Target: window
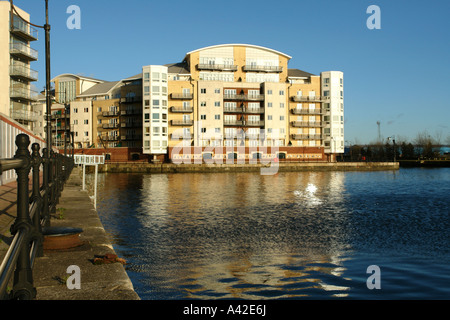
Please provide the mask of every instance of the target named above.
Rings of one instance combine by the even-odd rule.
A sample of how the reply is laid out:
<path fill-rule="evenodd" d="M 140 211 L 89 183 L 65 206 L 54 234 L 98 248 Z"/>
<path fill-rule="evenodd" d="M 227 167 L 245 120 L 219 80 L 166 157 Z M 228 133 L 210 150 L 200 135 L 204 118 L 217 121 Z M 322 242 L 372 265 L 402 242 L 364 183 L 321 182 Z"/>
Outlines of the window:
<path fill-rule="evenodd" d="M 284 96 L 284 90 L 280 90 L 279 92 L 279 96 L 280 95 Z"/>
<path fill-rule="evenodd" d="M 153 107 L 159 107 L 160 103 L 160 101 L 158 100 L 153 100 L 152 103 Z"/>
<path fill-rule="evenodd" d="M 152 93 L 155 94 L 159 95 L 160 91 L 160 87 L 158 86 L 152 86 Z"/>
<path fill-rule="evenodd" d="M 202 107 L 206 107 L 206 103 L 207 102 L 203 101 L 201 102 L 200 103 L 201 108 Z"/>
<path fill-rule="evenodd" d="M 324 96 L 327 97 L 329 96 L 329 91 L 327 90 L 325 91 L 324 92 Z"/>
<path fill-rule="evenodd" d="M 201 94 L 206 94 L 206 88 L 201 88 Z"/>
<path fill-rule="evenodd" d="M 284 116 L 282 116 L 284 115 L 280 116 L 280 121 L 284 121 Z"/>
<path fill-rule="evenodd" d="M 84 108 L 84 112 L 87 113 L 89 112 L 89 108 Z"/>
<path fill-rule="evenodd" d="M 215 133 L 220 133 L 221 132 L 220 128 L 215 128 Z"/>
<path fill-rule="evenodd" d="M 284 108 L 285 106 L 285 104 L 284 103 L 280 103 L 280 108 Z"/>
<path fill-rule="evenodd" d="M 150 106 L 150 100 L 145 100 L 145 106 Z"/>
<path fill-rule="evenodd" d="M 149 81 L 150 78 L 150 74 L 148 73 L 144 73 L 144 81 Z"/>
<path fill-rule="evenodd" d="M 153 113 L 152 115 L 152 119 L 154 120 L 158 120 L 161 118 L 159 116 L 161 115 L 158 113 Z"/>
<path fill-rule="evenodd" d="M 220 114 L 216 114 L 215 116 L 215 120 L 220 120 Z"/>
<path fill-rule="evenodd" d="M 206 115 L 202 114 L 204 115 L 201 115 L 201 118 L 200 116 L 201 120 L 206 120 Z"/>
<path fill-rule="evenodd" d="M 220 107 L 220 101 L 217 101 L 214 103 L 215 107 Z"/>
<path fill-rule="evenodd" d="M 206 128 L 201 128 L 201 133 L 206 133 Z"/>
<path fill-rule="evenodd" d="M 86 137 L 89 136 L 89 132 L 85 131 L 84 134 Z"/>
<path fill-rule="evenodd" d="M 272 115 L 268 115 L 268 120 L 272 120 Z"/>
<path fill-rule="evenodd" d="M 148 86 L 144 86 L 144 93 L 145 95 L 149 95 L 150 93 L 150 87 Z"/>
<path fill-rule="evenodd" d="M 268 90 L 267 93 L 268 95 L 272 95 L 272 90 Z"/>
<path fill-rule="evenodd" d="M 73 123 L 74 125 L 78 125 L 78 120 L 74 120 Z M 100 122 L 101 124 L 101 119 Z"/>
<path fill-rule="evenodd" d="M 102 112 L 102 108 L 100 107 L 98 107 L 97 110 L 97 112 Z"/>
<path fill-rule="evenodd" d="M 273 107 L 272 106 L 272 102 L 269 102 L 268 105 L 269 108 Z"/>
<path fill-rule="evenodd" d="M 216 88 L 215 91 L 216 94 L 220 94 L 220 92 L 221 92 L 219 88 Z"/>
<path fill-rule="evenodd" d="M 85 119 L 87 120 L 84 120 L 84 124 L 87 125 L 89 124 L 89 120 Z"/>

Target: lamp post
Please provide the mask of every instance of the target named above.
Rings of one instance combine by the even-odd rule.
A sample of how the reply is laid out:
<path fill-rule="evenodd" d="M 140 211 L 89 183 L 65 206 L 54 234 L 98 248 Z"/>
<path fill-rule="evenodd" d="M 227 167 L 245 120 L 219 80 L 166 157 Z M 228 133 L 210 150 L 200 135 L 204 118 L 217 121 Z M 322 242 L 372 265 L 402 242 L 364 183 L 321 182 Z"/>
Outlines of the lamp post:
<path fill-rule="evenodd" d="M 46 58 L 45 62 L 46 72 L 46 102 L 47 124 L 47 145 L 45 157 L 49 160 L 50 150 L 52 149 L 51 132 L 51 94 L 50 96 L 51 87 L 50 80 L 51 82 L 50 67 L 50 28 L 48 14 L 48 0 L 45 0 L 45 12 L 46 22 L 44 26 L 45 34 L 45 54 Z"/>
<path fill-rule="evenodd" d="M 388 137 L 389 142 L 392 138 L 393 144 L 393 148 L 394 158 L 394 162 L 396 162 L 396 149 L 395 136 L 391 136 L 393 137 Z"/>

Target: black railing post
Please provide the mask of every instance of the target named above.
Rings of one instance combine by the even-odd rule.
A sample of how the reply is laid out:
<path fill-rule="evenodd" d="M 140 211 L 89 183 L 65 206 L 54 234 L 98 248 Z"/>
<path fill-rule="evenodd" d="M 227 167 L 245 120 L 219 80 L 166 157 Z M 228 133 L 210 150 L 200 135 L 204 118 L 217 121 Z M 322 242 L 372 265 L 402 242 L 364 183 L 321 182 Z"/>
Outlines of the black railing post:
<path fill-rule="evenodd" d="M 37 208 L 33 217 L 32 220 L 35 230 L 34 237 L 37 241 L 37 245 L 38 247 L 37 252 L 37 256 L 43 256 L 43 240 L 41 220 L 43 216 L 43 200 L 41 196 L 40 189 L 40 167 L 42 163 L 42 159 L 39 153 L 40 146 L 37 142 L 32 145 L 32 161 L 33 175 L 32 198 L 32 202 L 34 202 Z"/>
<path fill-rule="evenodd" d="M 24 134 L 19 134 L 16 138 L 16 144 L 18 148 L 14 158 L 23 160 L 24 164 L 18 169 L 16 169 L 17 177 L 17 216 L 15 221 L 11 228 L 11 234 L 15 235 L 18 232 L 24 232 L 25 236 L 24 244 L 21 246 L 14 276 L 14 281 L 12 297 L 19 300 L 32 300 L 36 295 L 36 290 L 33 286 L 33 280 L 30 257 L 30 253 L 31 235 L 33 231 L 33 227 L 29 213 L 29 175 L 31 167 L 31 159 L 28 147 L 30 143 L 28 135 Z"/>
<path fill-rule="evenodd" d="M 49 210 L 50 200 L 49 196 L 50 192 L 49 183 L 49 169 L 50 164 L 48 150 L 49 149 L 45 148 L 43 150 L 43 187 L 44 191 L 43 206 L 43 210 L 42 214 L 44 221 L 45 219 L 44 227 L 49 227 L 50 225 L 50 214 Z"/>

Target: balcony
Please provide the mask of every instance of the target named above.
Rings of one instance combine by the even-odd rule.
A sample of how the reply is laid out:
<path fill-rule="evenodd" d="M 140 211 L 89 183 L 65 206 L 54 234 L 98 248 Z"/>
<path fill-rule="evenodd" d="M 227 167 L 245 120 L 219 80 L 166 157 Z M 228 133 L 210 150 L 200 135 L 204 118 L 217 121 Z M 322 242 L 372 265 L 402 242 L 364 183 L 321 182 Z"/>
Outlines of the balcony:
<path fill-rule="evenodd" d="M 183 133 L 185 134 L 180 135 L 176 134 L 170 134 L 170 139 L 173 140 L 181 140 L 179 139 L 186 140 L 192 140 L 194 138 L 194 134 L 191 133 L 187 134 Z"/>
<path fill-rule="evenodd" d="M 19 78 L 26 81 L 37 81 L 38 79 L 38 72 L 34 70 L 33 70 L 25 65 L 11 65 L 10 68 L 10 76 Z"/>
<path fill-rule="evenodd" d="M 37 122 L 39 119 L 39 114 L 36 112 L 25 110 L 11 110 L 11 118 L 13 118 L 15 120 L 20 120 L 33 122 Z"/>
<path fill-rule="evenodd" d="M 293 108 L 295 109 L 291 109 L 291 113 L 295 115 L 318 115 L 322 114 L 322 109 L 315 109 L 297 108 Z"/>
<path fill-rule="evenodd" d="M 10 43 L 10 54 L 15 56 L 24 60 L 36 61 L 38 58 L 38 51 L 28 46 L 21 43 Z"/>
<path fill-rule="evenodd" d="M 198 64 L 197 67 L 198 70 L 202 70 L 221 71 L 237 71 L 238 68 L 237 65 L 219 64 Z"/>
<path fill-rule="evenodd" d="M 113 141 L 117 141 L 119 140 L 119 136 L 111 135 L 107 135 L 109 136 L 102 136 L 100 137 L 103 142 Z"/>
<path fill-rule="evenodd" d="M 106 111 L 102 112 L 102 116 L 105 117 L 112 117 L 117 116 L 119 115 L 119 111 L 115 110 L 116 111 Z"/>
<path fill-rule="evenodd" d="M 260 94 L 253 94 L 249 95 L 243 94 L 224 94 L 224 100 L 229 100 L 248 101 L 264 101 L 264 95 Z"/>
<path fill-rule="evenodd" d="M 322 125 L 323 124 L 319 121 L 294 121 L 290 124 L 294 127 L 321 127 Z"/>
<path fill-rule="evenodd" d="M 11 33 L 14 35 L 24 39 L 27 41 L 36 41 L 38 38 L 38 33 L 37 29 L 34 28 L 23 21 L 23 20 L 16 16 L 14 16 L 13 19 L 13 25 L 11 29 Z"/>
<path fill-rule="evenodd" d="M 259 127 L 264 126 L 264 120 L 259 120 L 261 121 L 244 121 L 244 126 L 253 127 Z"/>
<path fill-rule="evenodd" d="M 193 108 L 191 107 L 171 107 L 170 110 L 172 113 L 191 113 L 193 112 Z"/>
<path fill-rule="evenodd" d="M 52 114 L 51 117 L 52 120 L 59 119 L 65 119 L 66 117 L 66 115 L 64 114 L 58 113 L 54 113 L 56 114 Z M 69 117 L 71 116 L 67 115 L 67 119 L 71 118 Z"/>
<path fill-rule="evenodd" d="M 231 107 L 224 107 L 224 113 L 243 113 L 243 108 Z"/>
<path fill-rule="evenodd" d="M 243 120 L 224 120 L 224 126 L 243 126 L 244 122 Z"/>
<path fill-rule="evenodd" d="M 171 122 L 170 122 L 172 126 L 192 126 L 193 124 L 193 120 L 189 120 L 185 119 L 187 120 L 171 120 Z"/>
<path fill-rule="evenodd" d="M 325 98 L 321 96 L 292 96 L 291 99 L 292 101 L 297 102 L 323 102 L 324 99 L 325 101 Z"/>
<path fill-rule="evenodd" d="M 184 100 L 192 100 L 193 98 L 193 94 L 191 93 L 172 93 L 171 95 L 171 99 Z"/>
<path fill-rule="evenodd" d="M 244 111 L 245 113 L 250 114 L 263 114 L 264 112 L 264 108 L 245 108 Z"/>
<path fill-rule="evenodd" d="M 104 123 L 106 124 L 102 124 L 102 128 L 105 129 L 115 129 L 119 128 L 119 124 L 117 123 Z"/>
<path fill-rule="evenodd" d="M 319 134 L 311 134 L 313 135 L 307 134 L 292 134 L 291 136 L 293 140 L 318 140 L 322 139 L 322 136 Z"/>
<path fill-rule="evenodd" d="M 243 68 L 244 71 L 251 72 L 271 72 L 280 73 L 283 71 L 283 67 L 279 66 L 273 66 L 255 65 L 245 65 Z"/>
<path fill-rule="evenodd" d="M 19 87 L 12 87 L 10 90 L 10 98 L 19 99 L 21 99 L 33 102 L 33 101 L 37 101 L 38 92 L 32 90 L 27 88 Z"/>

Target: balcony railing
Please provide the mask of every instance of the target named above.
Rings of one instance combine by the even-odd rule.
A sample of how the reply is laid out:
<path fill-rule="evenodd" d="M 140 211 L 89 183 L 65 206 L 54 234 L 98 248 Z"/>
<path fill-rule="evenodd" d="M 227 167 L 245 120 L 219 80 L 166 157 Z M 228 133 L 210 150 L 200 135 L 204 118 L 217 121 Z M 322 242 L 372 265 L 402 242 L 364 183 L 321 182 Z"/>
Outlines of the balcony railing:
<path fill-rule="evenodd" d="M 106 111 L 102 112 L 102 116 L 105 117 L 112 117 L 117 116 L 119 115 L 119 111 L 115 110 L 117 111 Z"/>
<path fill-rule="evenodd" d="M 258 121 L 244 121 L 244 126 L 248 126 L 257 127 L 264 126 L 264 121 L 262 120 Z"/>
<path fill-rule="evenodd" d="M 104 123 L 106 124 L 102 124 L 102 128 L 105 129 L 116 129 L 120 126 L 119 125 L 118 123 Z"/>
<path fill-rule="evenodd" d="M 274 66 L 256 65 L 245 65 L 243 68 L 244 71 L 257 72 L 275 72 L 279 73 L 283 71 L 283 67 L 279 66 Z"/>
<path fill-rule="evenodd" d="M 10 68 L 10 76 L 13 76 L 18 77 L 27 81 L 37 81 L 38 79 L 38 72 L 30 68 L 23 65 L 11 65 Z"/>
<path fill-rule="evenodd" d="M 182 140 L 188 139 L 190 140 L 194 138 L 194 134 L 190 133 L 189 134 L 185 133 L 181 134 L 183 135 L 174 134 L 170 134 L 170 138 L 171 140 L 175 140 L 184 139 Z"/>
<path fill-rule="evenodd" d="M 227 113 L 243 113 L 243 108 L 233 107 L 224 107 L 224 112 Z"/>
<path fill-rule="evenodd" d="M 191 107 L 171 107 L 170 110 L 171 112 L 176 113 L 191 113 L 193 112 L 193 108 Z"/>
<path fill-rule="evenodd" d="M 323 124 L 319 121 L 294 121 L 291 123 L 293 127 L 321 127 L 322 125 Z"/>
<path fill-rule="evenodd" d="M 193 124 L 193 120 L 171 120 L 171 125 L 174 126 L 192 126 Z"/>
<path fill-rule="evenodd" d="M 297 108 L 293 108 L 295 109 L 291 109 L 291 113 L 297 115 L 301 115 L 316 114 L 318 115 L 322 113 L 322 109 L 315 109 Z"/>
<path fill-rule="evenodd" d="M 324 98 L 326 97 L 318 96 L 292 96 L 291 99 L 292 101 L 297 102 L 321 102 L 326 99 Z"/>
<path fill-rule="evenodd" d="M 264 113 L 264 108 L 245 108 L 244 111 L 245 113 L 254 114 L 260 114 Z"/>
<path fill-rule="evenodd" d="M 224 125 L 227 126 L 243 126 L 244 122 L 243 120 L 224 120 Z"/>
<path fill-rule="evenodd" d="M 38 31 L 18 17 L 14 16 L 13 20 L 13 24 L 11 29 L 11 33 L 29 41 L 36 41 L 38 38 Z"/>
<path fill-rule="evenodd" d="M 27 88 L 19 87 L 12 87 L 10 90 L 10 98 L 22 99 L 30 101 L 36 101 L 38 96 L 38 92 L 35 91 Z"/>
<path fill-rule="evenodd" d="M 17 43 L 10 43 L 10 54 L 18 56 L 26 60 L 32 60 L 34 61 L 38 59 L 38 51 L 34 49 L 33 49 L 29 46 L 19 43 L 15 42 Z"/>
<path fill-rule="evenodd" d="M 224 100 L 230 100 L 249 101 L 264 101 L 264 95 L 260 94 L 253 94 L 249 95 L 243 94 L 224 94 Z"/>
<path fill-rule="evenodd" d="M 322 136 L 319 134 L 292 134 L 291 136 L 293 140 L 318 140 L 322 139 Z"/>
<path fill-rule="evenodd" d="M 193 94 L 191 93 L 172 93 L 171 96 L 172 100 L 173 99 L 190 100 L 193 99 Z"/>
<path fill-rule="evenodd" d="M 28 121 L 35 122 L 39 120 L 39 114 L 36 112 L 25 110 L 11 110 L 11 118 L 15 119 L 16 120 L 23 120 Z"/>
<path fill-rule="evenodd" d="M 238 68 L 237 65 L 219 64 L 198 64 L 197 67 L 198 70 L 206 70 L 225 71 L 237 71 Z"/>

